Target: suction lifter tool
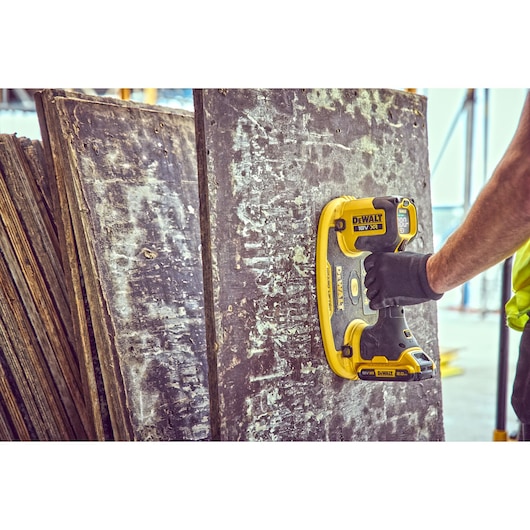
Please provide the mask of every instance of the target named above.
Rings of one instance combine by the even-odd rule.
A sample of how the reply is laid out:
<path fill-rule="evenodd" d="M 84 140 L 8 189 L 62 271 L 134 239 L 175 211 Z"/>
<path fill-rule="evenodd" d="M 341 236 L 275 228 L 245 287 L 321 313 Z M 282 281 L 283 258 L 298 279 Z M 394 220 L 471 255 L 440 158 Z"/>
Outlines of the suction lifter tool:
<path fill-rule="evenodd" d="M 357 199 L 351 196 L 342 196 L 331 201 L 324 207 L 320 218 L 317 237 L 316 283 L 320 324 L 324 348 L 329 365 L 338 376 L 353 380 L 359 379 L 377 381 L 415 381 L 430 378 L 435 374 L 435 362 L 421 349 L 407 324 L 403 308 L 398 306 L 390 307 L 377 311 L 370 308 L 364 285 L 364 259 L 372 252 L 400 252 L 417 234 L 417 211 L 412 199 L 394 196 Z"/>

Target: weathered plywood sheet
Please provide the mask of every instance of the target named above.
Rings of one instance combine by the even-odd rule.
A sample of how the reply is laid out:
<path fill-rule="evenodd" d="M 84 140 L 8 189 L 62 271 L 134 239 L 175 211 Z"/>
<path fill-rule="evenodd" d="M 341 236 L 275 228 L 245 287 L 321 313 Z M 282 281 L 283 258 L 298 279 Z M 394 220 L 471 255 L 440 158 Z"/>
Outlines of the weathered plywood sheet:
<path fill-rule="evenodd" d="M 79 256 L 83 283 L 79 279 L 71 285 L 84 284 L 114 437 L 118 439 L 153 440 L 205 440 L 210 438 L 209 398 L 204 319 L 203 288 L 194 123 L 191 113 L 104 98 L 91 97 L 57 91 L 44 91 L 41 97 L 41 116 L 59 182 L 60 207 L 69 209 L 71 228 L 63 239 L 70 249 L 71 273 L 75 275 L 75 260 Z M 85 352 L 85 359 L 89 359 L 92 352 Z M 85 322 L 78 329 L 88 328 Z M 80 315 L 82 309 L 73 312 Z"/>
<path fill-rule="evenodd" d="M 327 366 L 320 338 L 315 289 L 315 251 L 317 224 L 322 207 L 333 198 L 345 194 L 359 197 L 402 193 L 417 199 L 420 235 L 409 249 L 423 252 L 433 250 L 425 98 L 399 91 L 381 90 L 206 90 L 194 92 L 201 180 L 210 200 L 205 210 L 204 243 L 212 253 L 206 276 L 211 275 L 212 327 L 210 331 L 210 347 L 218 373 L 218 413 L 215 420 L 222 440 L 443 440 L 441 392 L 440 377 L 419 383 L 394 383 L 347 381 L 336 377 Z M 407 318 L 418 340 L 428 353 L 438 358 L 436 309 L 433 302 L 408 309 Z"/>

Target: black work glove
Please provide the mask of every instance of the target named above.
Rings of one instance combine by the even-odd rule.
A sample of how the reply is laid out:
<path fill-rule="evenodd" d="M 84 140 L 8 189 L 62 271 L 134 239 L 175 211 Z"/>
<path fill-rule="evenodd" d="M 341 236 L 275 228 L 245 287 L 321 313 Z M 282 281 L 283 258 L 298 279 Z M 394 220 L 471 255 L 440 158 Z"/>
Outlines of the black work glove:
<path fill-rule="evenodd" d="M 426 263 L 431 254 L 421 254 L 410 252 L 375 252 L 366 257 L 364 264 L 366 272 L 365 285 L 371 309 L 381 309 L 385 307 L 411 305 L 440 299 L 443 295 L 434 292 L 428 282 L 426 272 Z"/>

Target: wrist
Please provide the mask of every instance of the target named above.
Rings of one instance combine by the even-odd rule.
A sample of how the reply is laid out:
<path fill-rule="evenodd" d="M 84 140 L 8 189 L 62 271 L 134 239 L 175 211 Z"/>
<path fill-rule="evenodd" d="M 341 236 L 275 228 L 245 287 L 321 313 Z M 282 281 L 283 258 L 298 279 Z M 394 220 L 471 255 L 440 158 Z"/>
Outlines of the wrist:
<path fill-rule="evenodd" d="M 426 276 L 427 282 L 434 293 L 441 295 L 445 292 L 443 286 L 440 282 L 438 277 L 436 273 L 436 258 L 434 254 L 431 254 L 427 260 L 426 265 Z"/>

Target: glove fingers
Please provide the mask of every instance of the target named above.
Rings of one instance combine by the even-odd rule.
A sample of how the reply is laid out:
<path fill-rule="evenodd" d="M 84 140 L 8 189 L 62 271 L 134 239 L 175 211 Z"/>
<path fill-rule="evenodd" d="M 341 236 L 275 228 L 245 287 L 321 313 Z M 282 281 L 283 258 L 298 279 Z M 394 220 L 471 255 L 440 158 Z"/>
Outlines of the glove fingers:
<path fill-rule="evenodd" d="M 379 289 L 376 287 L 372 287 L 374 288 L 368 288 L 366 292 L 366 296 L 371 300 L 375 299 L 379 293 Z"/>
<path fill-rule="evenodd" d="M 367 256 L 364 261 L 364 267 L 367 273 L 368 272 L 375 266 L 375 260 L 376 256 L 373 254 L 371 254 Z"/>
<path fill-rule="evenodd" d="M 381 303 L 376 302 L 375 300 L 371 300 L 369 304 L 369 307 L 373 310 L 379 310 L 384 308 L 385 306 Z"/>
<path fill-rule="evenodd" d="M 367 274 L 365 277 L 364 281 L 365 287 L 369 288 L 375 283 L 376 279 L 375 275 L 373 274 Z"/>

